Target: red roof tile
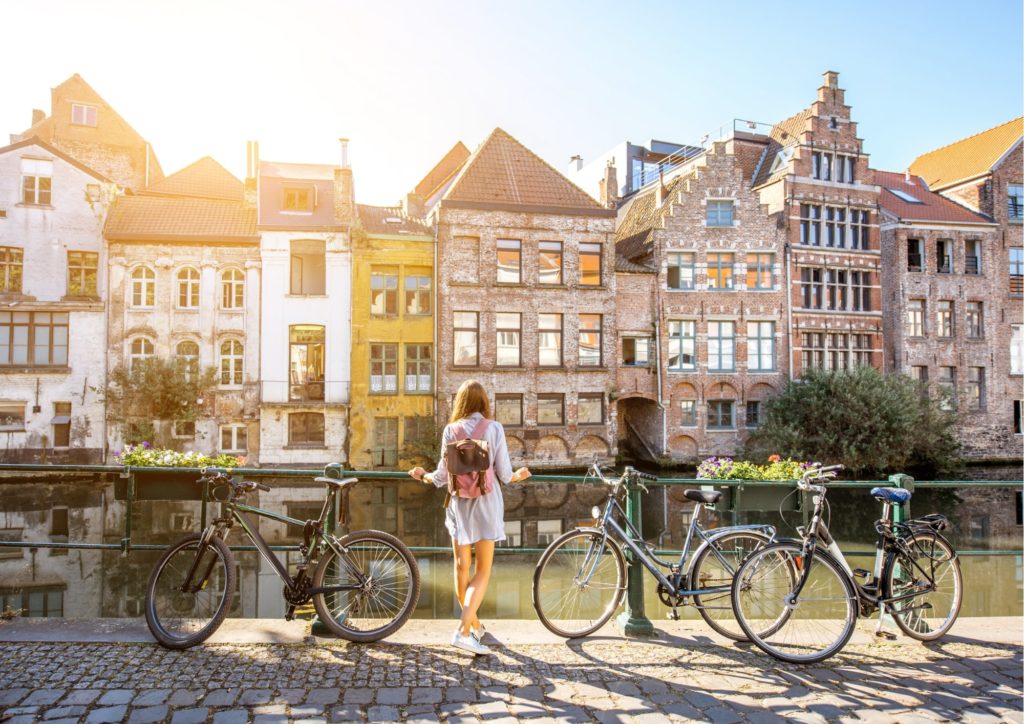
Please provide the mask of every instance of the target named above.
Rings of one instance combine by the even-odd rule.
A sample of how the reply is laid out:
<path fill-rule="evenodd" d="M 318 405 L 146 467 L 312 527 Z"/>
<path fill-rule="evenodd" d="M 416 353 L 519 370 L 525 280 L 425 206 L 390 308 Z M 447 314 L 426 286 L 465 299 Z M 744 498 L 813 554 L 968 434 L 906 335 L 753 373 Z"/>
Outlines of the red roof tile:
<path fill-rule="evenodd" d="M 910 165 L 911 173 L 922 176 L 932 189 L 942 189 L 988 173 L 1007 151 L 1019 142 L 1024 134 L 1024 116 L 1008 122 L 917 157 Z"/>
<path fill-rule="evenodd" d="M 229 172 L 212 157 L 206 156 L 183 169 L 147 187 L 144 193 L 165 196 L 183 196 L 241 201 L 244 197 L 243 183 Z"/>
<path fill-rule="evenodd" d="M 364 205 L 359 204 L 357 208 L 359 220 L 366 232 L 373 234 L 383 234 L 405 235 L 410 234 L 433 235 L 432 226 L 407 216 L 401 207 L 384 207 Z"/>
<path fill-rule="evenodd" d="M 911 176 L 908 183 L 905 174 L 875 170 L 874 175 L 876 184 L 882 187 L 879 203 L 884 210 L 904 221 L 920 221 L 966 223 L 992 223 L 990 219 L 976 213 L 935 192 L 930 191 L 922 178 L 918 176 Z M 922 203 L 915 203 L 902 199 L 893 190 L 904 193 Z"/>
<path fill-rule="evenodd" d="M 443 184 L 457 173 L 470 155 L 470 150 L 459 140 L 447 153 L 427 174 L 414 188 L 414 193 L 426 200 L 433 196 Z"/>
<path fill-rule="evenodd" d="M 256 242 L 259 237 L 256 228 L 256 208 L 247 208 L 238 202 L 212 199 L 145 196 L 120 196 L 113 204 L 107 218 L 103 235 L 109 240 L 204 241 Z"/>

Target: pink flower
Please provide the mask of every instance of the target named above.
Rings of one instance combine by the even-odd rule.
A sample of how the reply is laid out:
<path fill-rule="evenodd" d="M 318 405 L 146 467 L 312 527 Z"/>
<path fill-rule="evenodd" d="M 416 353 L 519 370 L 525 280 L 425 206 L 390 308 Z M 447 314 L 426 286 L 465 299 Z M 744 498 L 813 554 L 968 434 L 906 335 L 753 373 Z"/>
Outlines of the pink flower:
<path fill-rule="evenodd" d="M 773 454 L 768 457 L 768 462 L 771 463 L 780 462 L 781 460 L 781 456 L 777 454 Z"/>

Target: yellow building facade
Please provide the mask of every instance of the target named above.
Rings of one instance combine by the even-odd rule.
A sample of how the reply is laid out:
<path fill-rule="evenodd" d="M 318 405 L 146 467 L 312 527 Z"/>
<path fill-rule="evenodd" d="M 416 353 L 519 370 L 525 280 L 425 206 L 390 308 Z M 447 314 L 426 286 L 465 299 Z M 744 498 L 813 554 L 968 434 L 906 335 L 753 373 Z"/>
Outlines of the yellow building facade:
<path fill-rule="evenodd" d="M 405 215 L 401 208 L 358 205 L 360 229 L 352 234 L 352 338 L 349 467 L 356 470 L 397 470 L 416 460 L 424 447 L 437 443 L 434 415 L 435 370 L 434 307 L 434 236 L 430 227 Z"/>

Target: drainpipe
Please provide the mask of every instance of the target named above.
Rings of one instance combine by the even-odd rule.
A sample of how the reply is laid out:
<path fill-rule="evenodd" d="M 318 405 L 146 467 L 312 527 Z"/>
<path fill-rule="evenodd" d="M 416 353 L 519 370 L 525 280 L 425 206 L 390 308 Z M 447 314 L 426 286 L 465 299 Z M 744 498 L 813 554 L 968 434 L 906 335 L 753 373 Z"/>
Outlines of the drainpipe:
<path fill-rule="evenodd" d="M 437 419 L 436 415 L 438 404 L 438 396 L 440 392 L 440 371 L 441 367 L 438 340 L 438 332 L 440 321 L 440 315 L 439 302 L 440 298 L 439 287 L 438 258 L 438 238 L 440 202 L 433 209 L 433 268 L 432 273 L 434 281 L 433 286 L 434 299 L 433 344 L 433 351 L 435 372 L 434 381 L 433 410 L 434 424 L 437 425 Z"/>
<path fill-rule="evenodd" d="M 792 324 L 792 300 L 791 277 L 791 244 L 787 241 L 784 246 L 785 266 L 785 301 L 787 322 L 788 352 L 788 378 L 792 381 L 794 377 L 793 369 L 794 353 L 794 340 Z"/>
<path fill-rule="evenodd" d="M 662 435 L 661 454 L 664 456 L 668 454 L 667 433 L 667 407 L 663 398 L 661 352 L 660 319 L 661 315 L 660 300 L 660 274 L 656 274 L 654 281 L 654 322 L 656 343 L 655 348 L 655 361 L 656 385 L 658 405 L 661 409 L 662 425 Z"/>

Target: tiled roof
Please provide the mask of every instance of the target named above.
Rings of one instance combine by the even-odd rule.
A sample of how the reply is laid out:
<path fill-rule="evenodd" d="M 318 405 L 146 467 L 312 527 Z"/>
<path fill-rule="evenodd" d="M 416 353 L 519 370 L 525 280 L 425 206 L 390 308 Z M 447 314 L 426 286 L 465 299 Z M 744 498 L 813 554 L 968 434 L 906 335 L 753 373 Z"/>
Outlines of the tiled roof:
<path fill-rule="evenodd" d="M 923 177 L 931 189 L 941 189 L 984 174 L 990 171 L 1009 149 L 1019 142 L 1024 134 L 1024 116 L 917 157 L 910 165 L 911 173 Z"/>
<path fill-rule="evenodd" d="M 626 259 L 633 260 L 644 257 L 651 253 L 651 238 L 653 229 L 661 225 L 661 219 L 670 206 L 668 200 L 659 207 L 656 199 L 657 185 L 652 189 L 638 194 L 631 200 L 623 218 L 616 231 L 615 239 L 616 253 Z M 667 198 L 675 194 L 685 178 L 681 176 L 670 181 L 666 188 Z"/>
<path fill-rule="evenodd" d="M 442 185 L 456 174 L 470 155 L 470 150 L 459 140 L 446 154 L 427 174 L 414 188 L 414 193 L 427 200 L 435 194 Z"/>
<path fill-rule="evenodd" d="M 452 205 L 471 204 L 475 207 L 499 206 L 548 207 L 578 212 L 585 211 L 607 211 L 600 204 L 547 163 L 502 129 L 496 128 L 466 162 L 458 176 L 443 197 L 443 203 L 453 202 Z"/>
<path fill-rule="evenodd" d="M 776 124 L 771 130 L 769 143 L 762 163 L 757 175 L 752 184 L 756 187 L 776 180 L 786 175 L 790 171 L 787 163 L 773 174 L 771 170 L 779 151 L 788 146 L 798 143 L 806 127 L 806 122 L 813 114 L 813 110 L 808 108 Z"/>
<path fill-rule="evenodd" d="M 165 196 L 183 196 L 241 201 L 244 197 L 244 184 L 210 156 L 206 156 L 183 169 L 147 187 L 144 193 Z"/>
<path fill-rule="evenodd" d="M 882 187 L 879 203 L 884 210 L 904 221 L 922 221 L 972 223 L 992 223 L 990 219 L 976 213 L 935 192 L 929 191 L 921 177 L 911 176 L 910 183 L 906 179 L 905 174 L 875 170 L 874 175 L 876 184 Z M 894 194 L 893 190 L 900 191 L 922 202 L 914 203 L 905 200 Z"/>
<path fill-rule="evenodd" d="M 359 219 L 366 232 L 373 234 L 411 234 L 432 235 L 432 226 L 407 216 L 401 207 L 384 207 L 364 205 L 357 205 L 357 211 Z"/>
<path fill-rule="evenodd" d="M 146 196 L 121 196 L 116 199 L 108 215 L 104 231 L 105 237 L 110 240 L 197 241 L 230 241 L 245 242 L 258 240 L 255 208 L 245 208 L 240 202 L 197 198 Z"/>
<path fill-rule="evenodd" d="M 657 269 L 652 266 L 632 261 L 626 258 L 620 254 L 616 252 L 615 261 L 615 271 L 621 273 L 657 273 Z"/>

